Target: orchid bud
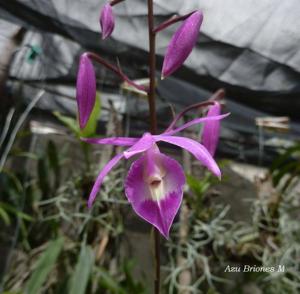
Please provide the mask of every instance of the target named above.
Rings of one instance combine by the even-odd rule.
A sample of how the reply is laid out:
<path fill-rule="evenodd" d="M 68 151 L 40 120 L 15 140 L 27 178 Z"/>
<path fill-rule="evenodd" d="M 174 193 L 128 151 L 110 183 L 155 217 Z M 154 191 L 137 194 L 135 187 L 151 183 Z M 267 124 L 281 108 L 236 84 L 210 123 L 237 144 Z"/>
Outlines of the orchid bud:
<path fill-rule="evenodd" d="M 187 58 L 191 52 L 196 43 L 198 36 L 199 31 L 203 20 L 203 15 L 201 11 L 196 11 L 187 18 L 181 25 L 174 34 L 168 46 L 165 56 L 163 64 L 162 73 L 162 78 L 169 76 L 181 66 Z"/>
<path fill-rule="evenodd" d="M 102 34 L 102 38 L 103 40 L 110 36 L 112 34 L 114 27 L 115 23 L 114 16 L 112 8 L 112 6 L 108 3 L 103 6 L 103 7 L 100 14 L 100 23 Z"/>
<path fill-rule="evenodd" d="M 87 54 L 83 54 L 80 58 L 79 68 L 77 76 L 76 93 L 76 98 L 78 107 L 79 121 L 80 128 L 83 129 L 86 125 L 88 121 L 92 111 L 95 103 L 96 91 L 96 81 L 94 68 L 92 63 Z"/>
<path fill-rule="evenodd" d="M 220 128 L 220 120 L 209 120 L 211 121 L 206 121 L 203 126 L 202 137 L 202 143 L 206 148 L 212 156 L 214 156 L 217 146 L 219 140 Z M 207 112 L 207 117 L 217 116 L 220 115 L 221 111 L 221 105 L 217 102 L 215 102 L 215 104 L 209 107 L 208 114 Z"/>

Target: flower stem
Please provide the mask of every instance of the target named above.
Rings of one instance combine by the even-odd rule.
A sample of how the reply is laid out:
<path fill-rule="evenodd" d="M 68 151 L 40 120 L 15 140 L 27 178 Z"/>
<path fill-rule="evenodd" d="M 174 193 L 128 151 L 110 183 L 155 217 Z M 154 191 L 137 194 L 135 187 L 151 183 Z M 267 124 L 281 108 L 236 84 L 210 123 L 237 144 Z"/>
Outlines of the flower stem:
<path fill-rule="evenodd" d="M 110 5 L 113 6 L 121 2 L 126 1 L 124 0 L 112 0 L 111 2 L 110 0 Z"/>
<path fill-rule="evenodd" d="M 149 80 L 148 101 L 149 105 L 150 125 L 150 130 L 151 134 L 156 134 L 157 132 L 156 105 L 155 104 L 155 86 L 156 82 L 155 81 L 156 61 L 155 42 L 154 21 L 153 4 L 153 0 L 148 0 L 148 22 L 149 44 Z M 154 241 L 155 263 L 155 280 L 154 287 L 155 289 L 154 294 L 160 294 L 160 234 L 158 230 L 154 227 Z"/>
<path fill-rule="evenodd" d="M 173 16 L 169 19 L 159 25 L 153 30 L 155 34 L 165 29 L 171 25 L 177 22 L 185 20 L 187 18 L 195 12 L 196 11 L 192 11 L 192 12 L 182 16 L 175 15 Z"/>
<path fill-rule="evenodd" d="M 135 82 L 131 80 L 122 72 L 120 68 L 113 65 L 109 63 L 104 59 L 98 55 L 92 52 L 87 52 L 83 54 L 85 54 L 91 59 L 100 64 L 104 66 L 116 74 L 123 80 L 125 81 L 130 85 L 134 87 L 139 90 L 146 92 L 149 91 L 144 86 L 136 84 Z"/>
<path fill-rule="evenodd" d="M 208 106 L 214 104 L 214 101 L 223 99 L 225 96 L 225 90 L 223 89 L 219 89 L 206 101 L 193 104 L 187 107 L 178 114 L 173 120 L 169 126 L 164 132 L 165 133 L 173 129 L 178 121 L 180 119 L 188 112 L 191 110 Z"/>
<path fill-rule="evenodd" d="M 155 40 L 155 33 L 153 32 L 154 26 L 153 2 L 153 1 L 154 0 L 148 0 L 148 21 L 149 43 L 149 82 L 148 101 L 149 105 L 150 121 L 150 132 L 154 135 L 157 131 L 157 121 L 156 117 L 155 96 L 155 79 L 156 63 Z"/>
<path fill-rule="evenodd" d="M 155 290 L 154 294 L 159 294 L 160 292 L 160 235 L 159 231 L 155 228 L 154 229 L 154 233 L 155 259 L 155 269 L 156 267 L 155 275 L 155 285 L 154 283 Z"/>

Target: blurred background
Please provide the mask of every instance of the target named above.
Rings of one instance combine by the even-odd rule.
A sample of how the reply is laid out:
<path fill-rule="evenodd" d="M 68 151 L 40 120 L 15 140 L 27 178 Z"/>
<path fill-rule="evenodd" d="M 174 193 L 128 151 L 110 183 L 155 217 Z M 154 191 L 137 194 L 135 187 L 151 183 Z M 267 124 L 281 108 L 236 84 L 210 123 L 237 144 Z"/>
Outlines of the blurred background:
<path fill-rule="evenodd" d="M 89 210 L 86 205 L 88 195 L 99 170 L 118 150 L 114 148 L 87 145 L 78 139 L 82 135 L 76 119 L 77 109 L 75 97 L 75 88 L 79 57 L 85 51 L 95 52 L 113 64 L 118 64 L 131 79 L 147 84 L 148 60 L 147 3 L 140 0 L 127 0 L 115 6 L 116 25 L 112 36 L 104 42 L 101 38 L 99 20 L 100 9 L 107 2 L 100 0 L 0 0 L 0 224 L 0 293 L 152 293 L 153 257 L 150 226 L 136 216 L 127 202 L 123 190 L 123 180 L 130 165 L 124 162 L 109 174 L 93 209 Z M 172 77 L 160 81 L 160 71 L 166 47 L 178 25 L 171 26 L 157 35 L 157 112 L 159 129 L 163 130 L 172 120 L 173 115 L 189 105 L 209 99 L 217 90 L 224 89 L 223 110 L 232 114 L 222 121 L 221 135 L 216 157 L 223 171 L 221 183 L 208 173 L 191 157 L 181 150 L 162 144 L 162 149 L 183 164 L 187 178 L 184 202 L 172 228 L 170 239 L 161 242 L 163 285 L 163 293 L 300 293 L 299 270 L 300 266 L 299 179 L 300 89 L 300 0 L 227 0 L 226 4 L 221 0 L 155 0 L 155 22 L 159 24 L 176 13 L 182 15 L 197 9 L 204 10 L 204 20 L 196 47 L 184 64 Z M 149 129 L 147 97 L 133 89 L 104 67 L 96 65 L 98 108 L 84 136 L 139 136 Z M 275 267 L 274 272 L 229 272 L 225 270 L 228 265 L 242 268 L 246 265 L 261 267 Z M 188 130 L 187 136 L 200 139 L 201 129 L 196 127 Z M 192 119 L 202 113 L 191 112 L 185 119 Z"/>

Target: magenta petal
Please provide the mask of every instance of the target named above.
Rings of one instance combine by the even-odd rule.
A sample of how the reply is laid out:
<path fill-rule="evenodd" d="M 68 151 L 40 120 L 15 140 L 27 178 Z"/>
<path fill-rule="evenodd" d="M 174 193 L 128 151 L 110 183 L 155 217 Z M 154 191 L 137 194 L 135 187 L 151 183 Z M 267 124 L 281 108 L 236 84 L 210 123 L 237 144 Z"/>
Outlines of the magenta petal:
<path fill-rule="evenodd" d="M 104 179 L 104 178 L 117 163 L 123 158 L 123 154 L 121 153 L 112 158 L 103 168 L 100 172 L 95 182 L 89 197 L 88 202 L 88 206 L 90 209 L 94 201 L 102 183 Z"/>
<path fill-rule="evenodd" d="M 79 121 L 80 128 L 83 129 L 88 121 L 92 111 L 95 104 L 96 90 L 96 82 L 94 69 L 92 63 L 89 58 L 87 54 L 83 54 L 80 58 L 79 70 L 77 75 L 76 94 L 76 98 L 78 107 Z"/>
<path fill-rule="evenodd" d="M 172 135 L 185 129 L 191 126 L 204 122 L 216 122 L 220 123 L 219 121 L 224 118 L 231 114 L 229 113 L 228 113 L 221 115 L 217 115 L 217 114 L 204 117 L 200 118 L 194 119 L 183 125 L 173 130 L 163 133 L 163 135 Z"/>
<path fill-rule="evenodd" d="M 220 128 L 220 121 L 218 120 L 214 120 L 212 121 L 208 121 L 204 123 L 202 135 L 202 144 L 205 146 L 212 156 L 214 156 L 217 146 L 219 140 Z M 221 111 L 221 107 L 219 103 L 215 101 L 215 104 L 211 106 L 210 107 L 207 114 L 207 118 L 216 116 L 220 115 Z"/>
<path fill-rule="evenodd" d="M 108 3 L 103 6 L 103 7 L 100 14 L 100 23 L 102 34 L 102 39 L 105 39 L 111 35 L 113 31 L 115 24 L 114 16 L 112 6 Z"/>
<path fill-rule="evenodd" d="M 196 43 L 198 36 L 199 31 L 203 20 L 203 15 L 201 11 L 196 11 L 187 18 L 181 25 L 174 34 L 168 46 L 165 56 L 163 64 L 162 73 L 162 77 L 166 77 L 170 75 L 180 67 L 188 57 Z"/>
<path fill-rule="evenodd" d="M 156 151 L 149 149 L 146 153 L 132 164 L 127 176 L 125 184 L 125 193 L 135 212 L 142 218 L 156 227 L 165 238 L 168 238 L 170 228 L 181 204 L 183 192 L 183 187 L 185 183 L 185 179 L 183 171 L 180 165 L 173 159 Z M 152 162 L 152 166 L 148 165 Z"/>
<path fill-rule="evenodd" d="M 138 138 L 122 137 L 111 137 L 109 138 L 81 138 L 82 141 L 92 144 L 106 145 L 125 146 L 131 146 L 135 144 L 139 139 Z"/>
<path fill-rule="evenodd" d="M 138 140 L 138 142 L 134 144 L 131 148 L 127 149 L 124 153 L 125 158 L 128 159 L 133 156 L 137 154 L 141 153 L 147 150 L 153 146 L 155 142 L 155 141 L 153 137 L 150 133 L 145 133 L 142 138 Z"/>
<path fill-rule="evenodd" d="M 157 142 L 162 141 L 178 146 L 184 149 L 185 149 L 191 153 L 205 166 L 214 174 L 218 177 L 220 178 L 221 176 L 221 172 L 217 164 L 205 147 L 196 141 L 188 138 L 172 136 L 171 136 L 160 135 L 155 137 L 155 138 Z"/>

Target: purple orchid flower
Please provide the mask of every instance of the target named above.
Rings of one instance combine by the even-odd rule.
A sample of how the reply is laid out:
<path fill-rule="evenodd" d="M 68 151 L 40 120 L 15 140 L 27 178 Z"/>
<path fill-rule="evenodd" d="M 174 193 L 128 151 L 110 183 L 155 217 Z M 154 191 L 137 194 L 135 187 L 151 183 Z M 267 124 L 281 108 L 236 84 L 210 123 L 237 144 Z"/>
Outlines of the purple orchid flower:
<path fill-rule="evenodd" d="M 219 120 L 215 120 L 213 121 L 206 121 L 203 126 L 202 137 L 202 143 L 206 148 L 212 156 L 214 156 L 218 143 L 219 139 L 220 127 L 220 122 Z M 212 117 L 220 115 L 221 111 L 221 107 L 220 103 L 216 102 L 215 103 L 215 104 L 209 107 L 208 114 L 207 112 L 207 117 Z"/>
<path fill-rule="evenodd" d="M 228 114 L 206 117 L 195 119 L 173 130 L 170 130 L 159 135 L 153 135 L 146 133 L 140 138 L 121 137 L 107 138 L 81 138 L 86 142 L 94 144 L 109 144 L 117 146 L 128 146 L 128 149 L 112 158 L 103 168 L 97 178 L 91 192 L 88 202 L 88 206 L 91 207 L 99 190 L 104 178 L 115 165 L 123 158 L 128 159 L 136 155 L 141 155 L 137 160 L 133 162 L 126 177 L 125 186 L 125 193 L 135 212 L 142 218 L 156 227 L 165 238 L 168 238 L 170 228 L 181 204 L 185 179 L 184 172 L 178 162 L 171 158 L 161 153 L 157 145 L 158 142 L 165 142 L 179 147 L 188 151 L 215 175 L 220 178 L 221 174 L 220 170 L 215 161 L 205 147 L 198 142 L 188 138 L 173 135 L 186 128 L 201 122 L 219 120 L 227 116 Z"/>
<path fill-rule="evenodd" d="M 100 14 L 100 23 L 102 34 L 102 38 L 103 40 L 110 36 L 112 33 L 114 29 L 115 23 L 113 11 L 112 6 L 108 3 L 103 6 L 103 7 Z"/>
<path fill-rule="evenodd" d="M 78 108 L 79 123 L 81 130 L 85 127 L 88 121 L 92 111 L 95 103 L 96 91 L 96 81 L 94 68 L 92 63 L 87 54 L 82 54 L 80 58 L 79 68 L 78 70 L 76 88 L 76 97 Z"/>
<path fill-rule="evenodd" d="M 201 11 L 196 11 L 189 16 L 181 25 L 174 34 L 168 46 L 165 56 L 163 64 L 162 73 L 162 78 L 169 76 L 181 66 L 190 54 L 197 41 L 198 35 L 203 19 L 203 15 Z"/>

